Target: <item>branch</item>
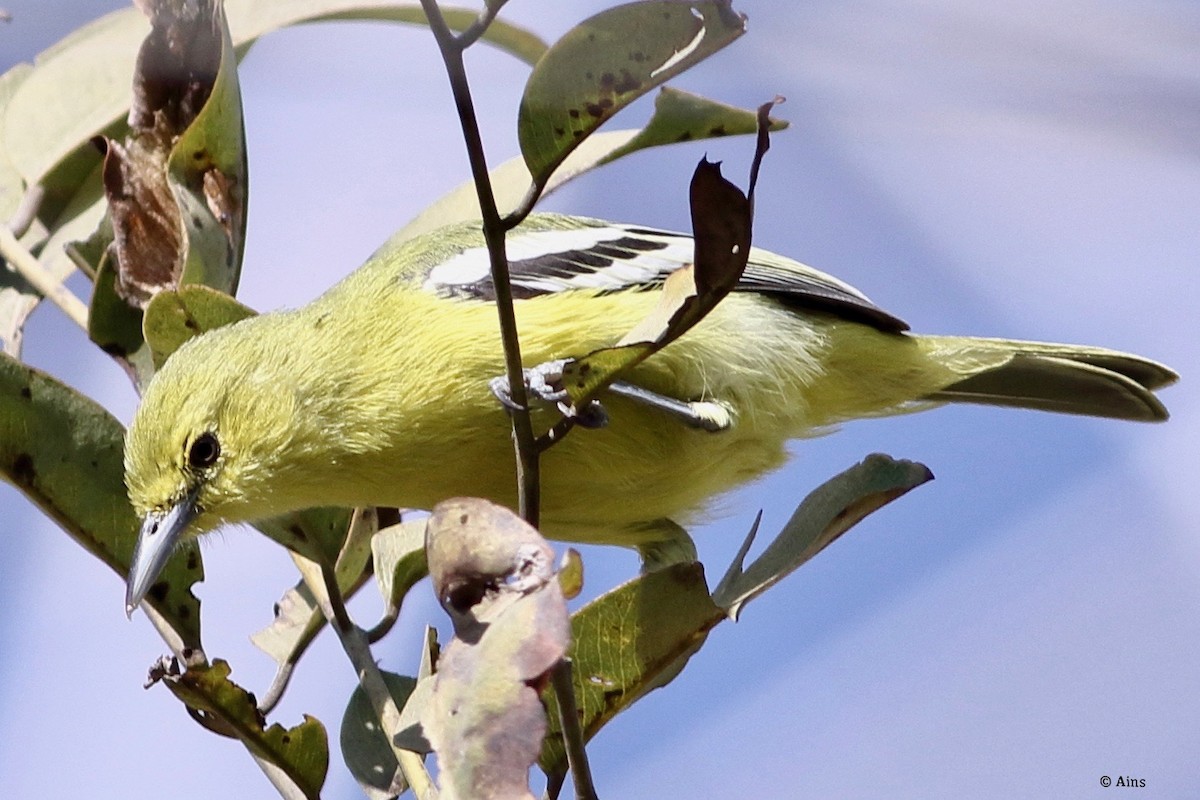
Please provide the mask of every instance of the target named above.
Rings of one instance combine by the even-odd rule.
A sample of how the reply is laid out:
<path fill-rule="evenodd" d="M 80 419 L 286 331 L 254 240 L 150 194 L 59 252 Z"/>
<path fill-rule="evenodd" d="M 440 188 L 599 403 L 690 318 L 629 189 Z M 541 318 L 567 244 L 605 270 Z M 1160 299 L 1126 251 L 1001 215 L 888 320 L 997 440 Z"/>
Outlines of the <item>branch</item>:
<path fill-rule="evenodd" d="M 399 747 L 392 740 L 399 727 L 400 712 L 378 668 L 363 631 L 353 624 L 345 606 L 333 569 L 310 561 L 296 559 L 303 577 L 337 636 L 353 666 L 397 760 L 406 780 L 419 800 L 436 800 L 438 794 L 419 754 Z"/>
<path fill-rule="evenodd" d="M 488 248 L 511 400 L 519 408 L 511 413 L 517 462 L 519 514 L 536 528 L 539 520 L 540 490 L 538 451 L 528 411 L 528 402 L 510 282 L 505 242 L 505 225 L 499 214 L 490 180 L 480 132 L 463 59 L 463 49 L 484 31 L 480 24 L 502 4 L 493 1 L 469 31 L 473 37 L 456 38 L 446 23 L 435 0 L 420 0 L 443 57 L 457 110 L 480 205 L 483 233 Z"/>
<path fill-rule="evenodd" d="M 41 198 L 41 187 L 35 187 L 26 194 L 12 220 L 6 224 L 0 223 L 0 257 L 28 282 L 36 291 L 56 305 L 85 332 L 88 327 L 88 307 L 65 287 L 61 281 L 44 268 L 33 254 L 20 243 L 17 237 L 26 231 L 36 215 L 36 210 Z"/>
<path fill-rule="evenodd" d="M 566 750 L 569 768 L 574 779 L 576 796 L 576 800 L 598 800 L 584 746 L 584 738 L 572 680 L 572 661 L 568 658 L 563 658 L 552 671 L 552 683 L 559 710 L 561 728 Z"/>

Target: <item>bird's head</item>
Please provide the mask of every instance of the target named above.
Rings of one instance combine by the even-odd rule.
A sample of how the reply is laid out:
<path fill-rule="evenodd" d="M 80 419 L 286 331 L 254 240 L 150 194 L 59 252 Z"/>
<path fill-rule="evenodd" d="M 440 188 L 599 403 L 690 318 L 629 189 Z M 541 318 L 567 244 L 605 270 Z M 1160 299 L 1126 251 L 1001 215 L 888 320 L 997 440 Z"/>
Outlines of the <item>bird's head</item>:
<path fill-rule="evenodd" d="M 193 339 L 173 354 L 151 381 L 126 435 L 124 454 L 125 479 L 131 504 L 143 521 L 130 568 L 126 600 L 128 613 L 140 603 L 177 545 L 225 523 L 269 517 L 287 493 L 272 491 L 285 476 L 281 468 L 294 444 L 295 391 L 280 377 L 289 373 L 279 357 L 257 351 L 252 319 Z"/>

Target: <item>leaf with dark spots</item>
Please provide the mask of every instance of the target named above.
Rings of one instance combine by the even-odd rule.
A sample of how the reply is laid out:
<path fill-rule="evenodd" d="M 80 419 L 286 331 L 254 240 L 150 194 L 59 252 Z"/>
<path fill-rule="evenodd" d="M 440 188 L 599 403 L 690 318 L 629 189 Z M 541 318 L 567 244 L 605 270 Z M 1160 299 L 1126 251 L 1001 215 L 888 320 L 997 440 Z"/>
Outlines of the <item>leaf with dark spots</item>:
<path fill-rule="evenodd" d="M 555 573 L 552 550 L 537 532 L 509 510 L 482 500 L 454 499 L 435 506 L 426 528 L 426 553 L 435 592 L 454 624 L 455 638 L 443 649 L 430 698 L 421 717 L 421 728 L 438 757 L 442 798 L 530 798 L 527 772 L 538 757 L 548 722 L 539 693 L 566 650 L 571 635 L 566 603 Z"/>
<path fill-rule="evenodd" d="M 49 376 L 0 353 L 0 473 L 72 537 L 124 579 L 127 574 L 140 523 L 129 504 L 123 479 L 123 426 L 99 405 Z M 200 647 L 198 602 L 190 587 L 204 576 L 199 552 L 185 550 L 174 554 L 163 571 L 162 590 L 150 598 L 149 603 L 173 631 L 174 647 Z M 113 609 L 120 608 L 120 592 L 114 583 Z"/>
<path fill-rule="evenodd" d="M 729 0 L 702 0 L 684 5 L 668 0 L 648 0 L 607 9 L 577 25 L 550 48 L 534 68 L 525 88 L 518 115 L 518 136 L 522 154 L 536 186 L 543 187 L 559 164 L 596 128 L 635 99 L 726 46 L 744 32 L 744 19 L 732 9 Z"/>

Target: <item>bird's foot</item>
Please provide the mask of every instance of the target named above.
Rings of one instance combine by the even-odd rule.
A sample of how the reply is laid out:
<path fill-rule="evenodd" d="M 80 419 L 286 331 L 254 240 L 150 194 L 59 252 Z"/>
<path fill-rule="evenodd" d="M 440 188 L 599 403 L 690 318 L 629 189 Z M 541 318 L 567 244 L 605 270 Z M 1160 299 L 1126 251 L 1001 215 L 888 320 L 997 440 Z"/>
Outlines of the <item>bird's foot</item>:
<path fill-rule="evenodd" d="M 529 398 L 545 405 L 554 405 L 564 416 L 573 417 L 578 425 L 587 428 L 600 428 L 607 424 L 608 416 L 599 401 L 593 400 L 581 409 L 577 409 L 570 401 L 568 392 L 563 387 L 563 372 L 568 360 L 560 359 L 546 362 L 523 370 L 526 388 Z M 521 410 L 521 406 L 512 399 L 510 382 L 505 374 L 491 380 L 488 387 L 501 404 L 511 411 Z"/>

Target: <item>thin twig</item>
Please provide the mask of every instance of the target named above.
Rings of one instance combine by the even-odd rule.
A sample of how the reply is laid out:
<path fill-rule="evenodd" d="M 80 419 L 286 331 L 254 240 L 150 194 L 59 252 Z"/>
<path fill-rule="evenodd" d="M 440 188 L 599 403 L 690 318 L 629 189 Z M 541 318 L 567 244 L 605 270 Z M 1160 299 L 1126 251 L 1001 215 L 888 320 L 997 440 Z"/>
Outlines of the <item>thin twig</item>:
<path fill-rule="evenodd" d="M 469 27 L 464 30 L 455 38 L 459 48 L 464 50 L 475 43 L 486 31 L 507 0 L 499 0 L 485 3 L 485 7 Z"/>
<path fill-rule="evenodd" d="M 283 696 L 289 683 L 296 665 L 294 661 L 288 661 L 280 664 L 272 681 L 258 705 L 259 712 L 264 716 L 269 715 L 274 709 Z"/>
<path fill-rule="evenodd" d="M 366 635 L 368 643 L 373 644 L 379 641 L 390 632 L 398 618 L 400 610 L 399 606 L 390 604 L 375 626 L 366 631 Z"/>
<path fill-rule="evenodd" d="M 490 180 L 480 132 L 463 60 L 463 46 L 447 25 L 435 0 L 420 0 L 443 57 L 459 117 L 480 205 L 483 231 L 489 254 L 511 400 L 519 408 L 511 413 L 517 460 L 518 496 L 519 512 L 526 521 L 537 528 L 540 508 L 540 486 L 537 447 L 530 419 L 505 246 L 505 228 L 498 211 Z"/>
<path fill-rule="evenodd" d="M 583 732 L 579 722 L 579 714 L 572 679 L 572 661 L 568 658 L 562 658 L 552 671 L 551 680 L 558 706 L 561 727 L 569 768 L 572 773 L 577 800 L 598 800 L 585 750 Z"/>
<path fill-rule="evenodd" d="M 0 257 L 15 269 L 36 291 L 56 305 L 74 322 L 82 329 L 86 331 L 88 327 L 88 307 L 46 269 L 19 241 L 7 224 L 0 224 Z"/>

